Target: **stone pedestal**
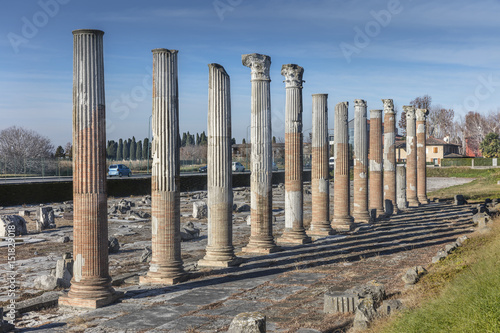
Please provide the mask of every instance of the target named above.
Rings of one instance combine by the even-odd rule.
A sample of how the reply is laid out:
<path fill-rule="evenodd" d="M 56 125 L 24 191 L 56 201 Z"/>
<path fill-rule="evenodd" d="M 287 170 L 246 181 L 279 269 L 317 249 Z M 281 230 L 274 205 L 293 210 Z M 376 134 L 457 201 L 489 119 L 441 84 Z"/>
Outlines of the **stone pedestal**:
<path fill-rule="evenodd" d="M 152 132 L 153 136 L 152 147 L 152 176 L 151 180 L 152 188 L 152 257 L 147 275 L 140 278 L 140 284 L 175 284 L 188 278 L 183 269 L 183 263 L 181 258 L 180 233 L 180 200 L 179 121 L 178 97 L 177 60 L 177 50 L 159 49 L 153 49 L 153 101 Z"/>
<path fill-rule="evenodd" d="M 367 128 L 367 108 L 366 101 L 359 99 L 355 99 L 354 126 L 354 178 L 353 217 L 355 222 L 370 222 L 370 216 L 368 210 L 368 151 Z"/>
<path fill-rule="evenodd" d="M 105 91 L 103 53 L 103 32 L 98 30 L 77 30 L 73 32 L 74 38 L 73 99 L 73 165 L 74 239 L 73 252 L 75 261 L 70 291 L 65 295 L 59 298 L 59 305 L 93 308 L 105 306 L 117 300 L 124 293 L 116 292 L 111 286 L 111 279 L 109 274 L 106 170 Z"/>
<path fill-rule="evenodd" d="M 406 168 L 404 165 L 401 165 L 397 166 L 397 208 L 400 210 L 406 210 L 408 207 L 408 203 L 406 199 Z"/>
<path fill-rule="evenodd" d="M 375 209 L 377 217 L 384 214 L 383 176 L 383 162 L 382 155 L 383 157 L 382 144 L 382 110 L 370 110 L 370 143 L 369 148 L 370 150 L 369 157 L 370 155 L 369 164 L 370 171 L 369 176 L 369 210 Z"/>
<path fill-rule="evenodd" d="M 394 210 L 397 214 L 396 189 L 396 149 L 395 145 L 396 131 L 396 122 L 395 118 L 396 116 L 392 99 L 382 99 L 384 106 L 384 137 L 383 160 L 383 183 L 384 201 L 389 200 L 393 203 Z"/>
<path fill-rule="evenodd" d="M 312 217 L 310 230 L 306 233 L 311 236 L 324 236 L 334 234 L 332 227 L 331 229 L 329 214 L 329 165 L 328 120 L 327 94 L 314 94 L 312 97 L 312 162 L 311 181 L 312 203 Z"/>
<path fill-rule="evenodd" d="M 303 111 L 302 96 L 302 84 L 303 68 L 294 64 L 287 64 L 282 66 L 281 74 L 285 77 L 286 90 L 285 125 L 285 229 L 282 236 L 277 240 L 280 243 L 302 244 L 311 242 L 311 238 L 307 235 L 303 226 L 303 194 L 302 173 L 303 167 L 302 144 L 302 115 Z"/>
<path fill-rule="evenodd" d="M 207 131 L 208 136 L 207 169 L 208 213 L 208 241 L 205 257 L 198 262 L 198 266 L 227 267 L 241 264 L 242 260 L 235 256 L 232 241 L 232 208 L 233 204 L 232 175 L 231 118 L 230 78 L 222 66 L 217 64 L 209 64 L 209 85 L 208 122 Z"/>
<path fill-rule="evenodd" d="M 334 153 L 335 157 L 334 180 L 334 216 L 332 222 L 332 228 L 338 231 L 348 231 L 353 229 L 353 219 L 350 213 L 350 188 L 349 165 L 349 152 L 348 129 L 348 102 L 342 102 L 337 104 L 335 108 L 334 136 Z"/>
<path fill-rule="evenodd" d="M 426 193 L 427 188 L 426 185 L 426 118 L 429 112 L 427 109 L 416 109 L 416 130 L 417 152 L 417 197 L 420 204 L 428 204 L 429 202 Z"/>
<path fill-rule="evenodd" d="M 406 113 L 407 128 L 406 137 L 407 168 L 406 183 L 406 188 L 408 204 L 411 207 L 418 207 L 420 204 L 417 197 L 417 162 L 416 129 L 416 123 L 415 106 L 403 106 L 403 108 Z"/>
<path fill-rule="evenodd" d="M 279 250 L 274 241 L 272 222 L 273 217 L 272 212 L 272 137 L 271 116 L 270 77 L 269 73 L 271 62 L 270 56 L 253 53 L 242 55 L 242 64 L 251 69 L 251 82 L 252 86 L 251 105 L 251 174 L 250 178 L 251 188 L 251 230 L 249 242 L 242 250 L 251 253 L 271 253 Z"/>

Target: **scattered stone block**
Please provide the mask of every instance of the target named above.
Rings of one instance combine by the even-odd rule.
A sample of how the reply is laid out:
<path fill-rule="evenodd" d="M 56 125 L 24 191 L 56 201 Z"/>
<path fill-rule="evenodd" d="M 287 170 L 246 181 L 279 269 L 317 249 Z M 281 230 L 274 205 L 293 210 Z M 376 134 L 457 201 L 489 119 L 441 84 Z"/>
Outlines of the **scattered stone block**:
<path fill-rule="evenodd" d="M 57 286 L 57 279 L 55 276 L 49 275 L 45 275 L 35 278 L 34 282 L 34 286 L 36 289 L 47 290 L 52 290 L 56 288 Z"/>
<path fill-rule="evenodd" d="M 146 246 L 141 255 L 140 262 L 145 262 L 149 263 L 151 260 L 152 256 L 152 252 L 151 248 L 147 247 Z"/>
<path fill-rule="evenodd" d="M 246 219 L 246 224 L 249 226 L 251 226 L 251 215 L 248 215 Z M 273 218 L 275 219 L 274 215 Z"/>
<path fill-rule="evenodd" d="M 3 313 L 3 309 L 4 308 L 0 307 L 0 332 L 9 332 L 14 330 L 15 326 L 7 321 L 4 321 L 3 318 L 4 314 Z"/>
<path fill-rule="evenodd" d="M 196 228 L 195 228 L 194 224 L 190 220 L 183 228 L 182 226 L 180 230 L 181 236 L 181 240 L 184 241 L 188 241 L 199 237 L 200 233 L 200 229 Z"/>
<path fill-rule="evenodd" d="M 249 212 L 251 209 L 250 205 L 246 204 L 237 204 L 236 207 L 235 211 L 238 212 Z"/>
<path fill-rule="evenodd" d="M 120 245 L 118 239 L 115 237 L 109 237 L 108 240 L 108 253 L 118 253 L 120 248 Z"/>
<path fill-rule="evenodd" d="M 27 210 L 20 210 L 19 212 L 19 216 L 28 217 L 30 216 L 30 212 Z"/>
<path fill-rule="evenodd" d="M 195 201 L 197 202 L 193 202 L 193 217 L 196 218 L 201 219 L 207 217 L 208 212 L 208 208 L 206 202 L 202 201 Z"/>
<path fill-rule="evenodd" d="M 446 257 L 446 253 L 443 251 L 438 251 L 437 255 L 433 257 L 431 261 L 432 261 L 433 264 L 438 262 L 442 260 Z"/>
<path fill-rule="evenodd" d="M 386 216 L 390 216 L 394 214 L 394 208 L 393 204 L 391 200 L 384 200 L 384 211 Z"/>
<path fill-rule="evenodd" d="M 384 300 L 386 296 L 385 289 L 384 285 L 373 280 L 364 285 L 356 287 L 349 289 L 349 291 L 355 293 L 360 299 L 365 298 L 371 297 L 373 300 L 376 306 L 380 305 L 383 300 Z"/>
<path fill-rule="evenodd" d="M 394 313 L 403 309 L 403 306 L 402 302 L 396 299 L 393 299 L 389 300 L 385 300 L 383 301 L 381 306 L 377 309 L 377 312 L 381 315 L 388 316 L 393 314 Z"/>
<path fill-rule="evenodd" d="M 23 217 L 16 215 L 4 215 L 0 217 L 0 237 L 7 237 L 10 233 L 14 232 L 15 236 L 26 235 L 27 233 L 26 221 Z"/>
<path fill-rule="evenodd" d="M 46 229 L 52 227 L 53 224 L 55 228 L 55 217 L 53 208 L 49 206 L 46 207 L 41 207 L 39 208 L 38 217 L 38 221 L 40 222 L 41 226 L 41 230 Z"/>
<path fill-rule="evenodd" d="M 457 244 L 456 243 L 453 243 L 445 245 L 445 251 L 448 255 L 449 254 L 454 251 L 457 247 Z"/>
<path fill-rule="evenodd" d="M 353 325 L 354 330 L 363 330 L 368 328 L 372 320 L 377 316 L 377 312 L 375 308 L 375 302 L 370 296 L 365 298 L 361 299 L 355 310 L 355 315 Z"/>
<path fill-rule="evenodd" d="M 421 266 L 416 266 L 407 270 L 403 276 L 402 279 L 405 283 L 407 286 L 416 284 L 425 273 L 427 272 L 426 269 Z"/>
<path fill-rule="evenodd" d="M 469 239 L 466 234 L 462 236 L 458 237 L 456 241 L 456 243 L 458 246 L 462 246 L 465 242 L 465 241 Z"/>
<path fill-rule="evenodd" d="M 59 240 L 60 243 L 65 243 L 70 242 L 70 237 L 68 236 L 62 236 L 64 237 L 60 237 Z"/>
<path fill-rule="evenodd" d="M 73 220 L 73 212 L 64 212 L 62 217 L 66 220 L 71 221 Z"/>
<path fill-rule="evenodd" d="M 241 313 L 236 316 L 231 323 L 229 328 L 228 333 L 266 333 L 266 316 L 258 312 L 247 312 L 245 313 Z"/>
<path fill-rule="evenodd" d="M 73 276 L 73 259 L 69 256 L 72 254 L 65 254 L 62 259 L 59 259 L 56 264 L 55 276 L 57 279 L 57 285 L 64 288 L 69 288 L 71 285 L 71 280 Z"/>
<path fill-rule="evenodd" d="M 359 300 L 358 295 L 352 292 L 348 291 L 342 292 L 334 291 L 330 291 L 324 294 L 324 313 L 345 313 L 354 312 Z"/>
<path fill-rule="evenodd" d="M 463 195 L 459 194 L 458 194 L 454 196 L 454 205 L 463 205 L 467 204 L 467 202 L 464 197 Z"/>

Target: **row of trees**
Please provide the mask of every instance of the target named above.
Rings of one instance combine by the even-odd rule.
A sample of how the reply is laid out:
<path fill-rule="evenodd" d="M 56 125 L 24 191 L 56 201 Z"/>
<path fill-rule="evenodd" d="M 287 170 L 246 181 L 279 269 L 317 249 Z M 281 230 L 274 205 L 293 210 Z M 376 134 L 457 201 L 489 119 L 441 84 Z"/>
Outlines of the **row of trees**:
<path fill-rule="evenodd" d="M 151 157 L 151 148 L 148 137 L 143 140 L 139 140 L 137 143 L 135 137 L 132 137 L 132 139 L 129 138 L 125 140 L 121 139 L 117 142 L 113 140 L 108 140 L 107 145 L 106 151 L 106 155 L 108 159 L 120 161 L 125 160 L 146 160 L 148 157 L 148 150 Z"/>

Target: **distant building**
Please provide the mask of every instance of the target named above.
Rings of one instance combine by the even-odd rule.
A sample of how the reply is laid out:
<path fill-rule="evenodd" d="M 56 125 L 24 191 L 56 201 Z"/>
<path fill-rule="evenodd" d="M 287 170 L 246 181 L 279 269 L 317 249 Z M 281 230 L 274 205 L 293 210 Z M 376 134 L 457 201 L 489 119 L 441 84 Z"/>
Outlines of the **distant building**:
<path fill-rule="evenodd" d="M 465 157 L 459 153 L 460 145 L 450 143 L 444 140 L 435 138 L 431 136 L 426 139 L 426 162 L 430 163 L 431 162 L 437 165 L 441 165 L 442 158 L 460 158 Z M 406 141 L 401 139 L 396 141 L 396 158 L 397 162 L 405 162 L 407 157 L 406 150 Z"/>

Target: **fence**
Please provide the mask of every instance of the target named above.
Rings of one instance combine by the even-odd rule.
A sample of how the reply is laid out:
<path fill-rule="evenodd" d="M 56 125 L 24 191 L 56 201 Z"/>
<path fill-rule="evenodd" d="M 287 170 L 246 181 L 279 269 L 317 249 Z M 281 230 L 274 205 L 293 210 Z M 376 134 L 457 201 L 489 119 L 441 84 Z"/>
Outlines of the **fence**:
<path fill-rule="evenodd" d="M 6 178 L 9 177 L 39 177 L 68 176 L 72 176 L 72 163 L 70 160 L 52 159 L 38 158 L 40 159 L 31 159 L 27 158 L 23 159 L 10 159 L 0 158 L 0 177 Z"/>
<path fill-rule="evenodd" d="M 446 167 L 457 166 L 480 167 L 497 167 L 497 158 L 447 158 L 441 160 L 441 166 Z"/>

